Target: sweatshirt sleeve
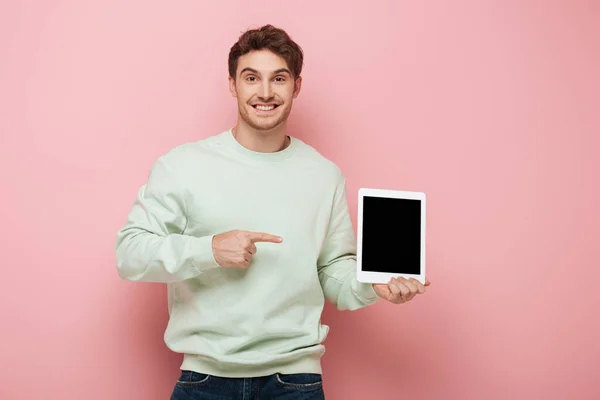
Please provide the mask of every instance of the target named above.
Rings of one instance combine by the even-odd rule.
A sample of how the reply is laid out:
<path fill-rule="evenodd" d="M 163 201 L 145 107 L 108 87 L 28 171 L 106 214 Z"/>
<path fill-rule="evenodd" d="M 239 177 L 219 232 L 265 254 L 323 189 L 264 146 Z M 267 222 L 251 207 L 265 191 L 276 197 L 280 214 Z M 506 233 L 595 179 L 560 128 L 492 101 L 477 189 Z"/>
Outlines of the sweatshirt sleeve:
<path fill-rule="evenodd" d="M 318 258 L 319 279 L 326 299 L 340 310 L 355 310 L 375 303 L 378 298 L 371 284 L 358 282 L 356 278 L 357 256 L 357 249 L 356 238 L 349 213 L 346 196 L 346 184 L 343 175 L 337 185 L 332 208 L 332 212 L 327 235 Z"/>
<path fill-rule="evenodd" d="M 153 166 L 146 183 L 140 188 L 124 225 L 118 232 L 115 251 L 118 274 L 123 279 L 131 281 L 168 283 L 192 278 L 211 268 L 219 267 L 214 258 L 212 248 L 212 235 L 197 237 L 184 234 L 187 223 L 187 206 L 184 191 L 177 179 L 165 162 L 164 157 L 160 157 Z"/>

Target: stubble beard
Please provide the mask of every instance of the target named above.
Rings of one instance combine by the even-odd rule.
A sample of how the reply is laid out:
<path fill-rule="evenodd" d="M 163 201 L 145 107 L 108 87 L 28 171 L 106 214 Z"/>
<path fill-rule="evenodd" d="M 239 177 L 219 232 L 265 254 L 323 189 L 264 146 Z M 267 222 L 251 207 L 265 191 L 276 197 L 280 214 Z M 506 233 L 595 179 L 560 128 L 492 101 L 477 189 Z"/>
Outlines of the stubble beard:
<path fill-rule="evenodd" d="M 277 119 L 259 117 L 248 113 L 247 104 L 239 104 L 239 113 L 242 120 L 252 128 L 258 131 L 269 131 L 279 126 L 284 123 L 287 119 L 291 111 L 291 105 L 289 104 L 281 105 L 277 108 L 284 107 L 280 115 Z"/>

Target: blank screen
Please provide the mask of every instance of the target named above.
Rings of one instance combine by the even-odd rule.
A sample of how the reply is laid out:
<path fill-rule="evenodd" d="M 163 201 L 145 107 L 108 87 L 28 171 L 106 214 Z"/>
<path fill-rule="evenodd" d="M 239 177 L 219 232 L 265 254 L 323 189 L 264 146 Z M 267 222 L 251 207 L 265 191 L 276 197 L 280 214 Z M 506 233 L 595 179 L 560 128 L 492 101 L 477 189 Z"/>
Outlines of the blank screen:
<path fill-rule="evenodd" d="M 421 200 L 386 198 L 363 196 L 362 244 L 362 270 L 373 272 L 382 272 L 404 274 L 420 274 L 421 220 Z"/>

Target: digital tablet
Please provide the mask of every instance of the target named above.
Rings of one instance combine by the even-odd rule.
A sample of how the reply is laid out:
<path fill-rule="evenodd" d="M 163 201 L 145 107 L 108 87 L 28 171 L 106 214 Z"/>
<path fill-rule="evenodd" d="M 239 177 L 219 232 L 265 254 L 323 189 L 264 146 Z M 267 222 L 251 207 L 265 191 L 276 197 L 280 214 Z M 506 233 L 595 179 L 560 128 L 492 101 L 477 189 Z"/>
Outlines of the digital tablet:
<path fill-rule="evenodd" d="M 359 282 L 387 284 L 392 277 L 414 278 L 424 284 L 425 280 L 426 197 L 424 192 L 361 188 L 358 192 L 357 245 L 357 278 Z"/>

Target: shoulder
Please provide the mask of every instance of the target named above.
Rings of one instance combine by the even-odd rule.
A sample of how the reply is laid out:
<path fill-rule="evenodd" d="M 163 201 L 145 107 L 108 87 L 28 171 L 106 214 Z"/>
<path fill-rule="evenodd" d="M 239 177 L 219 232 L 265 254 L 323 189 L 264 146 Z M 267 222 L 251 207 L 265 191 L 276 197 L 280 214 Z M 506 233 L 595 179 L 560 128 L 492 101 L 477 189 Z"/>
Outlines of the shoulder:
<path fill-rule="evenodd" d="M 205 162 L 216 154 L 217 149 L 220 145 L 222 140 L 222 133 L 218 133 L 200 140 L 183 143 L 176 146 L 159 155 L 155 163 L 174 171 L 184 171 L 197 166 Z"/>
<path fill-rule="evenodd" d="M 341 184 L 345 183 L 345 178 L 342 170 L 335 162 L 310 145 L 300 139 L 294 138 L 297 142 L 298 152 L 298 157 L 300 157 L 301 161 L 307 169 L 315 169 L 321 177 L 328 180 L 333 184 Z"/>

